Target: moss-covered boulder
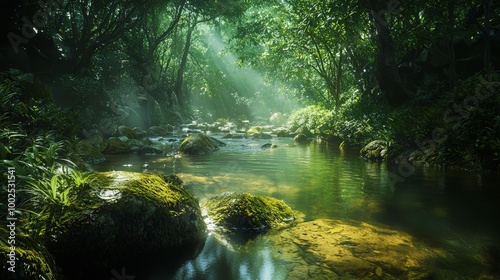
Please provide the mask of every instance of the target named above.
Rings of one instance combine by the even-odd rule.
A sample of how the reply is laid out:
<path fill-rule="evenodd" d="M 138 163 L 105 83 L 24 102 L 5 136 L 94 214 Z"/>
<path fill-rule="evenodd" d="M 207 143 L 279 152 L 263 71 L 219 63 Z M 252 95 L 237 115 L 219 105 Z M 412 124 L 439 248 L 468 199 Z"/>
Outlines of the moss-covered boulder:
<path fill-rule="evenodd" d="M 271 139 L 273 135 L 269 134 L 273 131 L 269 128 L 264 126 L 255 126 L 257 127 L 252 127 L 248 129 L 245 133 L 245 137 L 247 138 L 256 139 Z"/>
<path fill-rule="evenodd" d="M 79 279 L 74 275 L 81 275 L 80 279 L 91 279 L 100 273 L 108 276 L 110 269 L 150 264 L 155 260 L 165 261 L 174 258 L 175 261 L 182 261 L 181 251 L 188 258 L 193 257 L 205 240 L 206 232 L 206 225 L 203 220 L 197 199 L 181 186 L 169 183 L 154 175 L 130 172 L 118 172 L 97 173 L 90 175 L 91 182 L 85 190 L 80 191 L 76 203 L 55 216 L 48 219 L 44 234 L 47 246 L 66 275 L 71 275 L 71 279 Z"/>
<path fill-rule="evenodd" d="M 45 247 L 38 242 L 36 242 L 30 237 L 18 232 L 15 236 L 15 244 L 8 244 L 9 229 L 2 227 L 0 229 L 0 279 L 25 280 L 60 279 L 56 267 L 54 260 Z"/>
<path fill-rule="evenodd" d="M 294 137 L 294 141 L 299 144 L 309 144 L 310 142 L 309 138 L 304 134 L 299 134 Z"/>
<path fill-rule="evenodd" d="M 388 150 L 388 146 L 386 141 L 376 140 L 371 142 L 361 149 L 360 152 L 361 156 L 366 159 L 372 161 L 380 161 L 386 159 Z"/>
<path fill-rule="evenodd" d="M 187 136 L 179 146 L 179 151 L 186 154 L 193 155 L 205 154 L 216 151 L 222 146 L 225 146 L 226 144 L 212 137 L 206 135 L 202 133 L 198 133 L 193 135 Z"/>
<path fill-rule="evenodd" d="M 128 138 L 129 139 L 138 139 L 138 137 L 137 132 L 136 134 L 137 129 L 135 130 L 131 128 L 124 125 L 121 125 L 120 127 L 119 125 L 117 129 L 119 136 L 124 136 Z"/>
<path fill-rule="evenodd" d="M 130 143 L 131 142 L 126 139 L 121 139 L 113 137 L 112 137 L 104 144 L 103 151 L 104 153 L 113 154 L 127 153 L 131 152 L 131 147 Z"/>
<path fill-rule="evenodd" d="M 295 130 L 294 134 L 297 135 L 303 134 L 304 135 L 307 137 L 313 137 L 313 133 L 310 130 L 306 125 L 301 125 L 300 127 Z"/>
<path fill-rule="evenodd" d="M 289 130 L 285 129 L 280 129 L 273 131 L 274 135 L 275 133 L 277 137 L 294 137 L 294 136 Z"/>
<path fill-rule="evenodd" d="M 289 226 L 295 219 L 295 213 L 289 206 L 282 201 L 268 196 L 256 196 L 245 193 L 227 193 L 214 197 L 205 202 L 204 206 L 210 219 L 216 226 L 230 231 L 243 232 L 247 231 L 264 232 L 272 228 L 281 228 Z"/>

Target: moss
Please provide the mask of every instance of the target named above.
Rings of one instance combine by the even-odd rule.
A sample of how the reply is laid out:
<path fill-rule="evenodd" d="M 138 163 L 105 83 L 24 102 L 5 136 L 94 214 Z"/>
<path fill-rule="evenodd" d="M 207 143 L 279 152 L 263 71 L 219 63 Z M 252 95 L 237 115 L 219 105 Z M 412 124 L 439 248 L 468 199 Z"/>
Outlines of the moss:
<path fill-rule="evenodd" d="M 111 154 L 126 153 L 130 152 L 130 143 L 127 141 L 121 141 L 120 139 L 113 137 L 111 137 L 107 142 L 104 147 L 103 152 Z"/>
<path fill-rule="evenodd" d="M 386 159 L 388 150 L 387 143 L 386 141 L 376 140 L 371 142 L 364 147 L 360 150 L 360 153 L 362 157 L 368 160 L 375 161 L 382 160 Z"/>
<path fill-rule="evenodd" d="M 246 137 L 249 138 L 253 137 L 254 135 L 258 135 L 263 132 L 261 127 L 252 127 L 246 131 Z"/>
<path fill-rule="evenodd" d="M 308 138 L 305 134 L 299 134 L 294 137 L 294 141 L 298 143 L 299 144 L 308 144 L 310 142 Z"/>
<path fill-rule="evenodd" d="M 158 176 L 131 172 L 113 172 L 91 174 L 89 178 L 91 182 L 86 191 L 82 191 L 78 200 L 83 204 L 67 208 L 60 214 L 49 218 L 44 233 L 48 246 L 67 273 L 88 273 L 82 269 L 90 271 L 103 270 L 125 263 L 133 264 L 138 260 L 152 260 L 159 256 L 173 255 L 177 247 L 204 242 L 206 227 L 196 198 L 181 186 L 167 183 Z M 81 260 L 75 263 L 74 258 Z"/>
<path fill-rule="evenodd" d="M 5 228 L 0 228 L 0 261 L 2 264 L 1 266 L 0 279 L 31 279 L 35 280 L 42 279 L 59 279 L 55 263 L 52 257 L 45 247 L 39 243 L 35 242 L 31 237 L 18 233 L 16 236 L 15 251 L 16 255 L 15 268 L 15 273 L 8 270 L 10 266 L 8 262 L 9 260 L 10 246 L 7 242 L 8 230 Z"/>
<path fill-rule="evenodd" d="M 224 143 L 206 135 L 201 133 L 196 133 L 198 134 L 191 135 L 185 138 L 181 144 L 180 143 L 179 150 L 184 153 L 192 155 L 199 154 L 204 154 L 216 151 L 218 150 L 220 146 L 224 146 Z"/>
<path fill-rule="evenodd" d="M 273 228 L 280 228 L 288 226 L 295 218 L 294 211 L 282 201 L 268 196 L 256 196 L 245 193 L 229 193 L 209 199 L 205 204 L 208 215 L 216 225 L 228 229 L 239 231 L 246 231 L 251 230 L 264 231 Z"/>
<path fill-rule="evenodd" d="M 121 136 L 124 136 L 128 138 L 129 139 L 137 139 L 138 137 L 137 133 L 132 128 L 122 125 L 123 126 L 119 126 L 117 130 L 118 130 L 118 134 Z"/>

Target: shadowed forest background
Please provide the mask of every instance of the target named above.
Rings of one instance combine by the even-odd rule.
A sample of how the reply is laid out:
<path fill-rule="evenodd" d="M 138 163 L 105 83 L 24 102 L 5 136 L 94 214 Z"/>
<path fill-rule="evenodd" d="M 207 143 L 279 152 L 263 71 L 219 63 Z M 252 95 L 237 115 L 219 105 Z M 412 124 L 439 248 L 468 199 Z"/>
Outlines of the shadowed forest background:
<path fill-rule="evenodd" d="M 91 164 L 105 160 L 103 155 L 130 152 L 142 154 L 173 152 L 152 147 L 150 142 L 126 141 L 173 133 L 183 127 L 219 132 L 230 132 L 232 127 L 245 128 L 245 136 L 263 133 L 258 129 L 250 131 L 250 124 L 272 124 L 287 136 L 303 135 L 308 139 L 346 149 L 372 148 L 373 153 L 361 153 L 368 160 L 395 162 L 401 164 L 420 164 L 497 175 L 500 168 L 500 2 L 491 0 L 476 1 L 454 0 L 413 1 L 381 0 L 328 1 L 312 0 L 119 0 L 107 1 L 87 0 L 5 1 L 1 4 L 0 73 L 0 167 L 15 167 L 18 176 L 29 186 L 28 191 L 18 196 L 17 203 L 30 211 L 44 214 L 62 212 L 70 203 L 72 191 L 85 183 L 85 173 L 92 170 Z M 45 226 L 31 218 L 23 229 L 25 233 L 42 232 Z M 390 177 L 392 186 L 409 176 L 400 170 Z M 62 176 L 56 172 L 63 166 L 74 170 Z M 1 181 L 7 182 L 6 174 L 2 172 Z M 69 187 L 57 190 L 56 185 Z M 8 190 L 2 188 L 2 198 Z"/>
<path fill-rule="evenodd" d="M 12 1 L 3 4 L 1 60 L 3 96 L 14 92 L 18 101 L 11 107 L 3 97 L 3 129 L 16 125 L 18 132 L 34 136 L 55 130 L 55 141 L 74 137 L 85 138 L 97 133 L 105 137 L 117 124 L 146 129 L 152 126 L 166 124 L 174 125 L 193 120 L 212 121 L 222 118 L 234 120 L 267 119 L 275 112 L 290 114 L 304 107 L 292 122 L 306 123 L 321 136 L 341 138 L 346 144 L 361 145 L 376 139 L 385 140 L 404 150 L 420 148 L 414 142 L 432 138 L 433 129 L 442 128 L 448 136 L 424 149 L 436 148 L 437 161 L 442 164 L 454 164 L 475 169 L 499 170 L 498 94 L 480 95 L 477 90 L 487 91 L 498 81 L 499 49 L 499 5 L 494 1 L 368 1 L 341 2 L 333 1 L 114 1 L 108 3 L 92 1 Z"/>

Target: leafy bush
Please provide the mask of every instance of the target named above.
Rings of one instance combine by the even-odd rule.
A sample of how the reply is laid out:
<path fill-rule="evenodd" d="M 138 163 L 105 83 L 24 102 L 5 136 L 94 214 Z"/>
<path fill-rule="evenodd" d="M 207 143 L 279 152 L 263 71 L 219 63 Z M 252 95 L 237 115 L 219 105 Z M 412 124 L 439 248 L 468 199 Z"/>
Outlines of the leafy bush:
<path fill-rule="evenodd" d="M 458 84 L 452 92 L 446 106 L 443 111 L 442 120 L 442 126 L 444 133 L 443 140 L 438 142 L 438 147 L 441 152 L 441 158 L 455 165 L 464 166 L 470 169 L 476 170 L 483 169 L 487 171 L 500 171 L 500 117 L 498 113 L 500 109 L 500 73 L 493 73 L 491 81 L 487 81 L 482 75 L 476 75 Z"/>
<path fill-rule="evenodd" d="M 351 145 L 363 145 L 375 140 L 392 141 L 392 134 L 389 129 L 389 116 L 388 118 L 389 107 L 384 100 L 374 100 L 366 98 L 362 98 L 355 91 L 344 103 L 338 110 L 335 125 L 336 134 Z"/>
<path fill-rule="evenodd" d="M 329 134 L 333 133 L 334 112 L 321 107 L 316 105 L 311 105 L 292 113 L 288 119 L 287 126 L 290 131 L 295 131 L 300 127 L 304 126 L 310 131 L 315 134 Z"/>
<path fill-rule="evenodd" d="M 28 80 L 19 78 L 20 73 L 17 70 L 5 73 L 1 73 L 2 81 L 0 84 L 0 104 L 2 108 L 2 114 L 0 117 L 0 123 L 2 128 L 7 131 L 15 130 L 21 134 L 25 134 L 28 138 L 37 136 L 48 132 L 53 134 L 60 139 L 68 138 L 76 134 L 79 129 L 79 119 L 75 113 L 71 111 L 62 109 L 53 102 L 47 88 L 38 84 L 40 80 L 33 78 L 37 85 L 30 83 Z M 32 88 L 42 88 L 37 91 L 42 92 L 40 98 L 35 98 L 37 90 Z M 33 96 L 27 99 L 26 96 Z"/>
<path fill-rule="evenodd" d="M 489 82 L 483 74 L 478 74 L 460 82 L 452 89 L 439 95 L 433 94 L 424 94 L 416 98 L 409 104 L 391 112 L 391 128 L 399 150 L 418 150 L 424 157 L 420 160 L 429 161 L 444 165 L 460 166 L 472 170 L 500 171 L 500 117 L 498 113 L 500 109 L 500 98 L 498 94 L 500 87 L 500 73 L 493 73 Z"/>

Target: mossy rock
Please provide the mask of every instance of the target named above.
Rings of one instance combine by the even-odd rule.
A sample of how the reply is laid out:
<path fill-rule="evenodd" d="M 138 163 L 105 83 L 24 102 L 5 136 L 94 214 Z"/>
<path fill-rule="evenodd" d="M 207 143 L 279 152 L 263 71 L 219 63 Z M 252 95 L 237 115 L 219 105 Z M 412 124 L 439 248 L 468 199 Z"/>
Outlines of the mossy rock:
<path fill-rule="evenodd" d="M 268 133 L 262 132 L 263 133 L 253 134 L 254 135 L 250 138 L 255 139 L 272 139 L 272 135 Z"/>
<path fill-rule="evenodd" d="M 138 130 L 135 130 L 129 127 L 122 125 L 117 128 L 118 134 L 120 136 L 125 136 L 129 139 L 138 139 L 138 136 L 136 132 Z"/>
<path fill-rule="evenodd" d="M 278 147 L 277 145 L 271 143 L 267 143 L 263 145 L 262 144 L 261 149 L 274 149 Z"/>
<path fill-rule="evenodd" d="M 299 135 L 302 134 L 306 136 L 307 137 L 312 137 L 313 135 L 313 134 L 306 125 L 301 125 L 294 133 L 295 135 Z"/>
<path fill-rule="evenodd" d="M 388 150 L 388 146 L 386 141 L 378 140 L 376 140 L 371 142 L 361 149 L 360 152 L 361 156 L 366 159 L 372 161 L 380 161 L 386 159 Z"/>
<path fill-rule="evenodd" d="M 283 228 L 289 226 L 295 219 L 295 213 L 285 202 L 268 196 L 256 196 L 245 193 L 226 193 L 219 196 L 213 197 L 204 203 L 208 216 L 216 226 L 230 231 L 243 232 L 249 231 L 258 232 L 264 232 L 273 228 Z"/>
<path fill-rule="evenodd" d="M 187 136 L 179 146 L 179 151 L 186 154 L 193 155 L 205 154 L 213 152 L 218 150 L 220 146 L 225 146 L 226 144 L 214 138 L 208 136 L 202 133 L 198 133 L 193 135 Z"/>
<path fill-rule="evenodd" d="M 309 144 L 310 141 L 308 137 L 304 134 L 299 134 L 294 137 L 294 141 L 299 144 Z"/>
<path fill-rule="evenodd" d="M 167 183 L 159 177 L 154 175 L 130 172 L 113 172 L 91 174 L 88 189 L 80 191 L 76 200 L 79 204 L 68 207 L 60 213 L 47 218 L 47 226 L 43 232 L 47 245 L 66 275 L 82 275 L 81 279 L 92 279 L 96 275 L 109 275 L 110 269 L 127 266 L 127 268 L 143 264 L 149 265 L 155 260 L 166 260 L 183 261 L 179 251 L 185 254 L 184 259 L 193 257 L 205 241 L 206 233 L 206 225 L 203 220 L 197 199 L 181 186 Z"/>
<path fill-rule="evenodd" d="M 244 135 L 240 134 L 233 134 L 229 133 L 231 134 L 227 134 L 221 138 L 225 139 L 243 139 L 244 137 Z"/>
<path fill-rule="evenodd" d="M 129 141 L 130 145 L 130 149 L 131 151 L 141 155 L 149 155 L 162 154 L 163 150 L 153 144 L 153 142 L 146 138 L 146 139 L 139 140 L 137 139 L 133 139 Z"/>
<path fill-rule="evenodd" d="M 9 232 L 7 228 L 3 227 L 0 230 L 0 260 L 1 264 L 0 279 L 25 280 L 34 280 L 51 279 L 55 280 L 60 279 L 54 260 L 46 248 L 38 242 L 36 242 L 30 237 L 18 232 L 15 237 L 15 257 L 14 268 L 11 268 L 11 264 L 9 264 L 11 256 L 11 244 L 8 244 L 7 239 Z"/>
<path fill-rule="evenodd" d="M 286 130 L 277 130 L 272 133 L 275 133 L 277 137 L 292 137 L 294 136 L 290 131 Z"/>
<path fill-rule="evenodd" d="M 167 125 L 156 126 L 152 126 L 144 132 L 144 135 L 147 136 L 164 136 L 171 135 L 174 131 L 174 126 L 170 125 L 171 124 L 165 124 Z"/>
<path fill-rule="evenodd" d="M 129 141 L 123 141 L 117 138 L 113 137 L 111 137 L 104 145 L 103 153 L 114 154 L 127 153 L 131 152 L 131 146 Z"/>
<path fill-rule="evenodd" d="M 257 139 L 271 139 L 272 137 L 270 134 L 271 131 L 272 130 L 266 127 L 256 126 L 257 127 L 252 127 L 245 132 L 245 136 L 246 138 Z"/>
<path fill-rule="evenodd" d="M 93 140 L 89 139 L 84 139 L 86 140 L 80 140 L 77 144 L 76 149 L 77 147 L 77 152 L 78 154 L 84 162 L 89 163 L 96 163 L 104 161 L 104 156 L 101 152 L 100 149 L 101 149 L 99 144 L 94 144 Z"/>

